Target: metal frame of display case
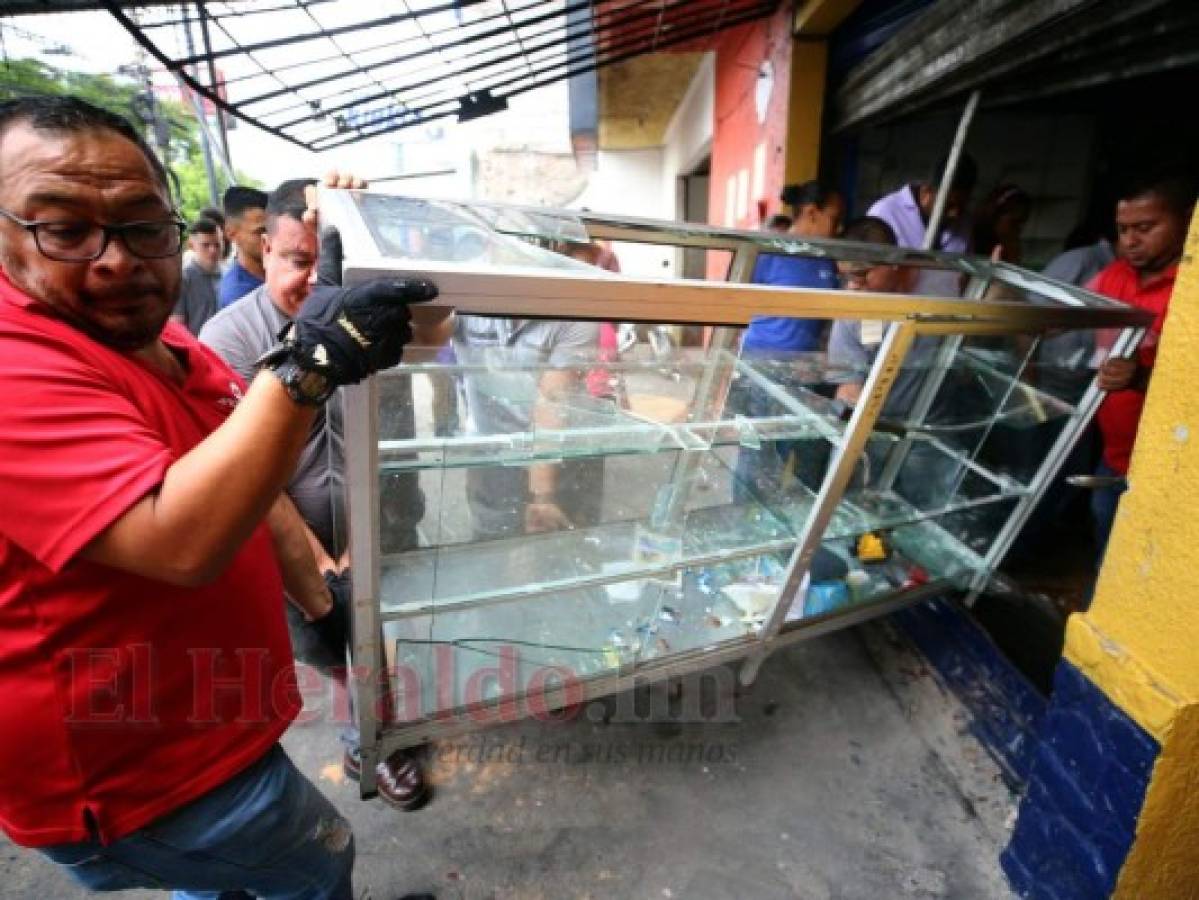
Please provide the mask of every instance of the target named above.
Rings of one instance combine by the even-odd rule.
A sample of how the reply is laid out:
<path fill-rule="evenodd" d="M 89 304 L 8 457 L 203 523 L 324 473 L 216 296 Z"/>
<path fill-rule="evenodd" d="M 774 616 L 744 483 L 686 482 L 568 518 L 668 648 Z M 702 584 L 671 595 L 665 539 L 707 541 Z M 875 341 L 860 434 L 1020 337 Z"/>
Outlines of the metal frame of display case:
<path fill-rule="evenodd" d="M 385 723 L 382 639 L 383 610 L 380 593 L 378 388 L 374 378 L 345 390 L 346 448 L 353 589 L 353 650 L 356 669 L 376 676 L 354 679 L 362 747 L 362 795 L 374 793 L 374 764 L 395 749 L 474 730 L 489 722 L 512 720 L 499 715 L 501 708 L 525 709 L 534 698 L 542 709 L 552 709 L 732 661 L 744 660 L 739 677 L 748 684 L 767 655 L 778 647 L 883 615 L 961 584 L 938 578 L 916 589 L 902 589 L 832 613 L 783 623 L 913 342 L 924 335 L 947 336 L 930 367 L 907 422 L 922 426 L 964 335 L 1041 334 L 1056 328 L 1121 328 L 1111 352 L 1125 355 L 1137 346 L 1150 319 L 1145 313 L 1007 264 L 949 254 L 567 211 L 480 204 L 443 204 L 493 232 L 526 239 L 611 240 L 733 252 L 729 283 L 636 279 L 599 272 L 472 267 L 467 264 L 410 260 L 401 265 L 383 256 L 355 208 L 352 191 L 327 191 L 322 194 L 322 217 L 342 230 L 346 284 L 403 271 L 433 279 L 458 313 L 490 316 L 716 325 L 695 397 L 713 401 L 719 368 L 741 365 L 735 351 L 736 329 L 757 315 L 786 315 L 809 318 L 879 320 L 889 323 L 872 367 L 797 539 L 780 542 L 792 549 L 779 600 L 759 633 L 645 660 L 581 681 L 582 697 L 557 685 L 462 706 L 412 722 Z M 964 298 L 951 298 L 781 288 L 747 283 L 760 252 L 955 270 L 969 280 Z M 983 588 L 1103 398 L 1092 381 L 970 579 L 971 596 Z M 1055 304 L 981 299 L 993 282 L 1038 294 Z M 468 602 L 486 606 L 554 589 L 482 595 Z M 892 449 L 881 478 L 894 478 L 906 449 L 903 439 Z M 433 450 L 447 440 L 401 442 L 408 451 Z M 684 557 L 663 566 L 678 571 L 704 564 L 703 559 Z M 596 573 L 585 584 L 603 585 L 631 577 Z M 784 406 L 810 416 L 784 392 Z M 685 453 L 675 467 L 690 464 Z"/>

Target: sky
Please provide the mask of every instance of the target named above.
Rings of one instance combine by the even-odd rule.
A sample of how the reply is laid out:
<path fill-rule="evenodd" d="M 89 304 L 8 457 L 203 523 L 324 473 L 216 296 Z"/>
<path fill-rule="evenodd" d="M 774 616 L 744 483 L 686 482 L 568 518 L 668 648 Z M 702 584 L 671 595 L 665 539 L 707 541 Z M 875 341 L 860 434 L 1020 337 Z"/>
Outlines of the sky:
<path fill-rule="evenodd" d="M 286 178 L 318 174 L 336 167 L 375 180 L 405 172 L 465 165 L 470 149 L 522 142 L 561 152 L 569 151 L 564 85 L 555 85 L 513 99 L 511 110 L 459 127 L 450 117 L 402 132 L 397 136 L 364 141 L 317 154 L 240 121 L 229 134 L 230 153 L 235 167 L 269 187 Z M 35 57 L 57 67 L 95 73 L 115 74 L 119 66 L 138 61 L 152 63 L 117 20 L 105 12 L 82 12 L 0 18 L 0 49 L 7 58 Z M 246 23 L 237 36 L 245 42 L 272 36 Z M 397 150 L 398 143 L 413 143 L 408 152 Z M 343 9 L 361 10 L 362 4 L 345 4 Z M 415 181 L 396 182 L 420 189 Z M 169 82 L 171 77 L 162 72 L 158 78 Z"/>
<path fill-rule="evenodd" d="M 116 74 L 118 67 L 146 58 L 139 54 L 139 48 L 124 28 L 106 12 L 82 12 L 17 17 L 3 21 L 3 51 L 10 58 L 36 57 L 56 67 L 94 73 Z M 267 184 L 281 180 L 280 172 L 310 172 L 315 168 L 321 172 L 331 165 L 310 152 L 259 130 L 239 123 L 239 127 L 230 132 L 230 153 L 235 167 Z M 69 52 L 47 54 L 41 51 L 47 44 L 60 47 Z M 18 33 L 16 29 L 36 35 L 39 41 Z"/>

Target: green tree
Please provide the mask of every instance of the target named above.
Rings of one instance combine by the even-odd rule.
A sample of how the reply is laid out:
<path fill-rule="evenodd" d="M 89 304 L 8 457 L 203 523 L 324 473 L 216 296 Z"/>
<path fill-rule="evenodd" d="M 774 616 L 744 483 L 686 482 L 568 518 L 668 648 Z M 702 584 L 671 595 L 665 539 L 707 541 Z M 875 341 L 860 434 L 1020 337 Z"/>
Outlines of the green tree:
<path fill-rule="evenodd" d="M 36 95 L 72 95 L 112 111 L 130 120 L 164 158 L 164 163 L 173 174 L 172 192 L 180 212 L 188 222 L 193 220 L 201 209 L 211 203 L 201 146 L 200 128 L 191 109 L 179 102 L 157 99 L 158 113 L 167 123 L 169 150 L 164 154 L 150 130 L 137 111 L 137 96 L 144 91 L 142 84 L 130 78 L 79 72 L 56 68 L 38 59 L 0 60 L 0 99 Z M 237 172 L 239 183 L 258 186 L 256 181 Z M 229 185 L 218 167 L 218 191 Z"/>

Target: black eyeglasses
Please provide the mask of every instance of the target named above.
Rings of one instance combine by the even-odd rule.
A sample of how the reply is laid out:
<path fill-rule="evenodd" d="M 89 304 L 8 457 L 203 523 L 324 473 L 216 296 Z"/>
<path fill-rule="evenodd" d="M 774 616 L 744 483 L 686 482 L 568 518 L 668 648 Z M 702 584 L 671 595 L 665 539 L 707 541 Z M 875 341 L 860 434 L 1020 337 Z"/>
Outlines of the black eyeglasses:
<path fill-rule="evenodd" d="M 845 267 L 840 269 L 838 273 L 838 281 L 841 287 L 845 288 L 854 283 L 864 283 L 874 267 L 868 266 Z"/>
<path fill-rule="evenodd" d="M 146 259 L 168 258 L 181 252 L 186 223 L 175 217 L 151 221 L 137 221 L 113 225 L 105 225 L 82 221 L 31 221 L 23 219 L 1 208 L 0 215 L 30 232 L 40 253 L 51 260 L 65 262 L 83 262 L 94 261 L 102 256 L 112 238 L 117 236 L 132 255 Z"/>

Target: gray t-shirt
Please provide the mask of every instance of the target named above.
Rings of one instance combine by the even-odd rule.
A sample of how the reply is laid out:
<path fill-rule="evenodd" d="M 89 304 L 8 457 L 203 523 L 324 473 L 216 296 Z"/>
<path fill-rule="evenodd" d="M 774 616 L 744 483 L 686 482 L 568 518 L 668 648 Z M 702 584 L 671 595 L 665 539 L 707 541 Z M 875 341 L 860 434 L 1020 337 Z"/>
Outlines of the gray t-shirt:
<path fill-rule="evenodd" d="M 485 371 L 469 373 L 463 380 L 471 431 L 480 435 L 527 430 L 530 426 L 533 408 L 538 398 L 540 373 L 536 367 L 587 366 L 596 362 L 599 342 L 598 323 L 510 319 L 475 316 L 460 316 L 456 318 L 452 344 L 458 363 L 486 367 Z"/>
<path fill-rule="evenodd" d="M 1039 385 L 1049 393 L 1069 403 L 1077 403 L 1091 381 L 1096 347 L 1094 330 L 1087 329 L 1066 331 L 1043 338 L 1037 350 L 1037 363 L 1039 371 Z M 1112 244 L 1102 238 L 1097 243 L 1067 251 L 1054 258 L 1044 269 L 1044 274 L 1064 282 L 1084 287 L 1104 268 L 1115 260 Z"/>
<path fill-rule="evenodd" d="M 220 270 L 210 273 L 199 266 L 195 261 L 191 261 L 183 268 L 180 294 L 172 314 L 178 317 L 193 335 L 197 335 L 208 320 L 216 313 L 218 306 L 217 295 L 221 274 Z"/>
<path fill-rule="evenodd" d="M 1056 257 L 1047 264 L 1044 270 L 1044 274 L 1056 279 L 1079 286 L 1086 286 L 1101 270 L 1115 260 L 1115 254 L 1111 244 L 1104 238 L 1094 244 L 1076 248 L 1065 252 Z"/>
<path fill-rule="evenodd" d="M 833 323 L 830 333 L 827 356 L 828 367 L 827 380 L 833 384 L 864 383 L 875 360 L 881 343 L 864 345 L 862 341 L 862 323 L 857 320 L 838 320 Z M 936 336 L 921 336 L 914 341 L 896 378 L 881 414 L 886 417 L 902 419 L 907 416 L 914 404 L 917 395 L 942 339 Z"/>
<path fill-rule="evenodd" d="M 578 367 L 580 386 L 587 367 L 596 361 L 599 338 L 598 323 L 538 321 L 471 316 L 457 317 L 452 343 L 458 363 L 481 368 L 464 375 L 462 383 L 468 431 L 475 434 L 507 434 L 529 431 L 540 395 L 540 380 L 545 367 Z M 523 512 L 527 501 L 528 471 L 525 467 L 497 465 L 467 469 L 467 498 L 471 511 L 473 532 L 476 540 L 513 536 L 524 531 Z M 603 486 L 602 461 L 592 458 L 566 460 L 560 465 L 555 500 L 567 517 L 579 528 L 598 522 Z M 568 404 L 585 397 L 585 391 L 577 397 L 564 399 Z"/>
<path fill-rule="evenodd" d="M 319 410 L 287 491 L 304 519 L 330 555 L 336 558 L 345 550 L 347 533 L 343 478 L 344 468 L 343 420 L 340 397 L 336 396 Z M 253 290 L 238 302 L 221 310 L 206 323 L 198 338 L 213 349 L 248 382 L 254 377 L 254 362 L 277 341 L 277 336 L 289 320 L 272 302 L 267 287 L 263 285 Z"/>

